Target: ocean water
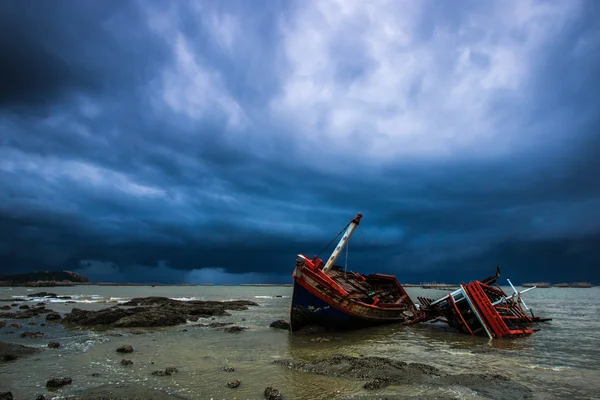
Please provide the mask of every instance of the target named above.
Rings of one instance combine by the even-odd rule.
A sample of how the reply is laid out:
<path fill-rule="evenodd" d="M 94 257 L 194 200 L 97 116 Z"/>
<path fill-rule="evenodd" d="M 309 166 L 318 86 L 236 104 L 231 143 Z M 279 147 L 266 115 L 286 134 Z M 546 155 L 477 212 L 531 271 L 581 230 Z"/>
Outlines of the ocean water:
<path fill-rule="evenodd" d="M 231 311 L 231 316 L 217 317 L 215 321 L 232 323 L 249 328 L 242 333 L 227 333 L 215 328 L 188 325 L 154 329 L 124 329 L 108 331 L 68 330 L 55 323 L 40 328 L 41 318 L 36 320 L 37 326 L 27 326 L 28 320 L 18 320 L 24 326 L 18 330 L 8 325 L 0 330 L 0 341 L 43 347 L 44 352 L 7 363 L 0 363 L 0 389 L 9 388 L 17 399 L 33 399 L 40 394 L 48 394 L 44 383 L 51 377 L 71 377 L 74 383 L 56 392 L 54 396 L 71 394 L 76 391 L 106 384 L 133 383 L 194 399 L 262 399 L 265 386 L 277 387 L 287 399 L 332 399 L 366 395 L 376 398 L 411 396 L 468 399 L 484 398 L 477 393 L 461 387 L 432 388 L 421 385 L 392 386 L 374 392 L 363 389 L 363 381 L 330 377 L 289 370 L 271 362 L 277 359 L 311 360 L 338 354 L 388 357 L 403 361 L 429 364 L 449 373 L 496 373 L 508 376 L 533 390 L 537 399 L 600 399 L 600 288 L 579 289 L 571 288 L 536 289 L 524 295 L 527 304 L 538 316 L 549 317 L 554 321 L 539 324 L 540 331 L 525 338 L 492 340 L 459 334 L 441 324 L 426 324 L 409 327 L 391 325 L 350 332 L 322 334 L 331 338 L 328 342 L 311 341 L 312 337 L 291 335 L 286 331 L 269 328 L 271 322 L 278 319 L 288 320 L 292 287 L 204 286 L 77 286 L 60 288 L 0 288 L 0 298 L 20 297 L 42 290 L 72 297 L 76 304 L 54 299 L 29 298 L 29 304 L 44 301 L 50 309 L 63 313 L 69 312 L 71 308 L 98 309 L 114 305 L 134 297 L 163 296 L 178 299 L 218 300 L 245 299 L 261 304 L 246 311 Z M 440 297 L 447 292 L 432 289 L 406 288 L 411 296 Z M 150 372 L 174 365 L 180 371 L 172 376 L 154 377 Z M 20 339 L 19 333 L 39 330 L 46 334 L 42 339 Z M 117 354 L 116 347 L 130 343 L 136 351 L 126 355 Z M 226 388 L 226 382 L 237 378 L 243 383 L 236 389 Z M 56 351 L 45 348 L 49 341 L 59 341 L 63 346 Z M 133 360 L 134 365 L 122 366 L 119 362 L 124 358 Z M 235 372 L 222 371 L 223 366 L 234 366 Z M 201 318 L 197 323 L 212 322 Z"/>

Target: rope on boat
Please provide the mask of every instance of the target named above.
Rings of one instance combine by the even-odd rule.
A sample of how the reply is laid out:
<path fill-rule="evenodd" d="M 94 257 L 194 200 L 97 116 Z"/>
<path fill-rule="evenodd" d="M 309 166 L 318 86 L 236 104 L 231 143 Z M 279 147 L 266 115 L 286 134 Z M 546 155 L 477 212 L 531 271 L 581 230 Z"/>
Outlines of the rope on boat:
<path fill-rule="evenodd" d="M 318 259 L 322 253 L 338 238 L 341 234 L 345 232 L 345 231 L 352 222 L 353 221 L 351 221 L 325 246 L 318 254 L 317 257 Z"/>

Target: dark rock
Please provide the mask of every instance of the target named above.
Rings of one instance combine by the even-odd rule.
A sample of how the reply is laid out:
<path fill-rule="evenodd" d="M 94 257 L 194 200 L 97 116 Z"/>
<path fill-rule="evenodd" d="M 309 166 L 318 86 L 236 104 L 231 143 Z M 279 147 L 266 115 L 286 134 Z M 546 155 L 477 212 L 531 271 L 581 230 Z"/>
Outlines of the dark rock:
<path fill-rule="evenodd" d="M 145 334 L 146 332 L 138 330 L 131 330 L 133 331 L 128 331 L 128 333 L 135 335 Z"/>
<path fill-rule="evenodd" d="M 272 363 L 284 366 L 293 370 L 331 376 L 343 377 L 351 379 L 368 380 L 364 387 L 366 389 L 378 389 L 391 385 L 424 385 L 438 387 L 463 386 L 477 392 L 484 397 L 494 399 L 531 397 L 533 392 L 528 388 L 501 375 L 483 374 L 461 374 L 455 375 L 447 374 L 430 365 L 419 363 L 407 363 L 382 357 L 353 357 L 342 355 L 336 355 L 327 359 L 308 361 L 276 360 Z"/>
<path fill-rule="evenodd" d="M 1 307 L 0 306 L 0 310 L 11 310 L 11 306 L 6 305 Z"/>
<path fill-rule="evenodd" d="M 64 303 L 69 304 L 74 304 L 78 302 L 74 301 L 70 300 L 71 301 L 67 301 Z"/>
<path fill-rule="evenodd" d="M 280 295 L 275 295 L 276 298 L 281 298 L 284 296 Z"/>
<path fill-rule="evenodd" d="M 70 378 L 52 378 L 47 381 L 46 386 L 48 388 L 59 388 L 63 386 L 68 385 L 72 383 L 72 379 Z"/>
<path fill-rule="evenodd" d="M 311 342 L 329 342 L 331 341 L 331 337 L 315 337 L 310 339 Z"/>
<path fill-rule="evenodd" d="M 57 349 L 61 347 L 60 343 L 58 342 L 49 342 L 47 346 L 49 347 L 47 348 Z"/>
<path fill-rule="evenodd" d="M 132 346 L 130 345 L 124 345 L 120 347 L 115 350 L 120 353 L 131 353 L 134 351 Z"/>
<path fill-rule="evenodd" d="M 240 380 L 237 379 L 229 382 L 227 382 L 227 387 L 232 388 L 237 388 L 241 384 Z"/>
<path fill-rule="evenodd" d="M 173 374 L 178 372 L 177 368 L 173 367 L 168 367 L 163 371 L 164 370 L 160 370 L 152 372 L 152 375 L 159 376 L 169 376 Z"/>
<path fill-rule="evenodd" d="M 132 365 L 133 363 L 133 361 L 128 359 L 123 359 L 122 361 L 121 359 L 121 364 L 125 366 L 126 365 Z"/>
<path fill-rule="evenodd" d="M 40 306 L 44 306 L 47 304 L 43 302 L 40 302 L 35 305 Z"/>
<path fill-rule="evenodd" d="M 20 304 L 16 303 L 13 303 L 12 302 L 11 307 L 16 307 Z M 25 300 L 19 300 L 22 301 L 27 301 Z"/>
<path fill-rule="evenodd" d="M 28 332 L 25 332 L 21 333 L 20 337 L 25 338 L 40 338 L 44 336 L 44 333 L 38 331 L 34 332 L 26 331 Z"/>
<path fill-rule="evenodd" d="M 278 320 L 271 323 L 270 326 L 272 328 L 280 329 L 289 330 L 290 327 L 289 323 L 284 320 Z"/>
<path fill-rule="evenodd" d="M 22 309 L 26 310 L 31 308 L 30 307 L 29 305 L 21 305 L 17 308 Z"/>
<path fill-rule="evenodd" d="M 161 297 L 148 297 L 146 298 L 136 298 L 118 306 L 96 311 L 87 311 L 76 308 L 69 314 L 63 318 L 62 323 L 83 326 L 139 327 L 148 327 L 171 326 L 185 323 L 189 320 L 214 316 L 226 316 L 231 315 L 225 310 L 246 310 L 250 306 L 258 306 L 256 302 L 246 301 L 229 301 L 225 302 L 211 301 L 182 301 Z"/>
<path fill-rule="evenodd" d="M 264 397 L 268 400 L 283 400 L 283 396 L 281 395 L 280 391 L 276 389 L 271 387 L 267 387 L 264 391 Z"/>
<path fill-rule="evenodd" d="M 2 320 L 0 320 L 0 329 L 5 327 L 6 326 L 6 322 Z"/>
<path fill-rule="evenodd" d="M 70 296 L 59 296 L 57 297 L 58 299 L 69 300 L 73 298 Z"/>
<path fill-rule="evenodd" d="M 222 370 L 226 372 L 233 372 L 235 371 L 234 367 L 222 367 Z"/>
<path fill-rule="evenodd" d="M 230 333 L 234 333 L 241 332 L 247 329 L 246 327 L 236 326 L 229 326 L 231 327 L 224 328 L 223 331 Z"/>
<path fill-rule="evenodd" d="M 46 315 L 46 321 L 58 321 L 62 319 L 61 315 L 59 313 L 55 312 L 51 312 Z"/>
<path fill-rule="evenodd" d="M 36 322 L 35 321 L 31 321 L 27 324 L 30 326 L 35 326 L 36 324 Z"/>
<path fill-rule="evenodd" d="M 381 389 L 390 385 L 391 381 L 387 379 L 383 378 L 385 379 L 377 379 L 368 382 L 363 385 L 363 388 L 369 390 L 374 390 Z"/>
<path fill-rule="evenodd" d="M 13 397 L 12 392 L 8 391 L 9 392 L 0 392 L 0 400 L 13 400 Z"/>
<path fill-rule="evenodd" d="M 90 375 L 90 376 L 95 377 L 99 377 L 102 375 L 99 373 L 93 373 L 91 374 Z"/>
<path fill-rule="evenodd" d="M 47 310 L 42 305 L 38 307 L 22 309 L 25 310 L 20 312 L 6 313 L 0 313 L 0 318 L 28 319 L 39 316 L 39 315 L 51 312 L 51 310 Z M 23 307 L 18 307 L 21 308 Z"/>
<path fill-rule="evenodd" d="M 51 400 L 48 398 L 44 395 L 40 395 L 36 397 L 36 400 Z"/>
<path fill-rule="evenodd" d="M 54 293 L 50 293 L 43 291 L 44 292 L 39 292 L 27 295 L 27 297 L 42 297 L 55 298 L 58 296 Z"/>
<path fill-rule="evenodd" d="M 18 323 L 14 323 L 14 322 L 9 325 L 13 328 L 17 329 L 21 329 L 22 327 L 22 325 Z"/>

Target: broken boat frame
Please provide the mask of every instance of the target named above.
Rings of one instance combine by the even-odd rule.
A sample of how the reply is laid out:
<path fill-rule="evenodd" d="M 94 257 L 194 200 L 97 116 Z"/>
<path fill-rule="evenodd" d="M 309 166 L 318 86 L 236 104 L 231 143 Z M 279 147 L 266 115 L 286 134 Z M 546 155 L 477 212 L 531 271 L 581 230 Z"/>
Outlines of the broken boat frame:
<path fill-rule="evenodd" d="M 487 278 L 482 281 L 473 281 L 467 284 L 461 284 L 460 288 L 443 297 L 436 300 L 418 297 L 419 302 L 423 305 L 421 319 L 412 321 L 410 323 L 423 322 L 444 318 L 448 324 L 464 333 L 483 336 L 487 335 L 491 339 L 495 338 L 525 336 L 533 333 L 538 329 L 531 329 L 532 323 L 549 321 L 552 319 L 542 319 L 534 315 L 532 310 L 526 305 L 521 295 L 526 292 L 535 289 L 535 286 L 519 292 L 507 278 L 507 280 L 514 292 L 508 296 L 496 282 L 500 274 L 498 265 L 496 276 Z M 531 312 L 529 316 L 523 307 Z"/>

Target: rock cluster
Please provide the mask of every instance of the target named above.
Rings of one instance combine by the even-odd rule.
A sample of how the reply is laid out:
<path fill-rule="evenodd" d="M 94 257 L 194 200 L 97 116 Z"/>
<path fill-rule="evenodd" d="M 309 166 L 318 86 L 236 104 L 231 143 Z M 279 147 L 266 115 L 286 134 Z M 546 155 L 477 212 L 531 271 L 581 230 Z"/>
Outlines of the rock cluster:
<path fill-rule="evenodd" d="M 290 327 L 289 323 L 283 320 L 279 320 L 272 322 L 270 325 L 271 328 L 281 329 L 288 330 Z"/>
<path fill-rule="evenodd" d="M 354 357 L 342 355 L 336 355 L 330 358 L 310 361 L 276 360 L 272 362 L 297 371 L 364 380 L 368 381 L 362 387 L 370 390 L 379 389 L 395 384 L 405 384 L 439 386 L 447 387 L 452 386 L 463 386 L 475 391 L 487 398 L 497 399 L 508 398 L 528 398 L 532 396 L 532 391 L 528 388 L 501 375 L 487 374 L 447 374 L 432 366 L 420 363 L 408 363 L 381 357 Z"/>
<path fill-rule="evenodd" d="M 64 324 L 70 324 L 78 326 L 140 327 L 152 327 L 171 326 L 185 323 L 189 320 L 196 321 L 200 318 L 204 318 L 216 316 L 227 316 L 231 315 L 225 310 L 247 310 L 249 306 L 258 306 L 256 302 L 242 300 L 221 302 L 215 301 L 182 301 L 161 297 L 148 297 L 146 298 L 136 298 L 118 306 L 96 311 L 88 311 L 75 308 L 60 321 Z"/>
<path fill-rule="evenodd" d="M 283 400 L 283 397 L 279 390 L 271 387 L 267 387 L 264 391 L 264 397 L 268 400 Z"/>
<path fill-rule="evenodd" d="M 46 387 L 50 389 L 51 388 L 59 388 L 63 386 L 68 385 L 72 383 L 72 379 L 67 377 L 63 378 L 53 378 L 48 380 L 46 384 Z"/>

